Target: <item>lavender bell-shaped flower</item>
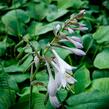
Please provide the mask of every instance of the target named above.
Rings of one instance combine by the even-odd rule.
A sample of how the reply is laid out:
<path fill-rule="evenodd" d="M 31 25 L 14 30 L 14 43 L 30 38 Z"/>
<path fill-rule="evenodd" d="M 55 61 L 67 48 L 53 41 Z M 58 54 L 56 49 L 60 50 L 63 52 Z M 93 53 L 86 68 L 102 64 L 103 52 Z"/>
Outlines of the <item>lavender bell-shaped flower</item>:
<path fill-rule="evenodd" d="M 76 69 L 76 67 L 74 67 L 68 64 L 58 55 L 54 49 L 52 49 L 52 51 L 55 57 L 56 57 L 54 61 L 56 62 L 59 67 L 59 69 L 63 69 L 63 71 L 71 71 Z"/>
<path fill-rule="evenodd" d="M 75 54 L 79 56 L 83 56 L 87 54 L 82 50 L 77 48 L 72 48 L 66 47 L 66 49 L 67 49 Z"/>
<path fill-rule="evenodd" d="M 61 46 L 62 48 L 66 48 L 65 49 L 70 51 L 79 56 L 83 56 L 87 54 L 82 50 L 77 48 L 70 48 L 65 46 Z"/>
<path fill-rule="evenodd" d="M 83 48 L 83 47 L 82 43 L 79 42 L 72 39 L 73 38 L 67 37 L 65 38 L 70 42 L 75 45 L 76 48 Z"/>
<path fill-rule="evenodd" d="M 61 105 L 58 100 L 56 96 L 49 96 L 50 101 L 53 106 L 57 108 L 59 108 Z"/>
<path fill-rule="evenodd" d="M 52 75 L 50 67 L 48 63 L 46 61 L 47 68 L 49 75 L 48 90 L 48 92 L 50 96 L 55 96 L 57 91 L 58 86 L 55 81 L 55 80 Z"/>
<path fill-rule="evenodd" d="M 81 39 L 80 38 L 76 36 L 71 36 L 73 37 L 69 37 L 73 40 L 81 43 Z"/>
<path fill-rule="evenodd" d="M 61 70 L 59 66 L 57 66 L 53 61 L 52 63 L 56 70 L 55 71 L 55 76 L 56 84 L 58 84 L 60 90 L 61 86 L 63 86 L 65 88 L 67 84 L 73 84 L 77 81 L 69 74 L 72 72 L 66 72 L 65 70 L 64 73 L 62 68 Z M 68 71 L 68 69 L 66 70 Z"/>
<path fill-rule="evenodd" d="M 59 86 L 60 84 L 60 88 L 62 86 L 65 88 L 67 84 L 67 83 L 74 84 L 76 81 L 72 76 L 67 73 L 71 73 L 72 70 L 76 69 L 76 67 L 73 67 L 68 64 L 62 59 L 60 58 L 58 54 L 57 54 L 55 50 L 52 50 L 52 51 L 56 58 L 53 62 L 52 60 L 52 64 L 56 70 L 55 71 L 56 77 L 55 75 L 56 79 L 55 77 L 56 81 L 56 82 Z"/>
<path fill-rule="evenodd" d="M 72 76 L 67 73 L 65 73 L 61 76 L 63 76 L 61 79 L 61 83 L 64 88 L 68 85 L 66 84 L 73 84 L 78 81 L 72 77 Z"/>
<path fill-rule="evenodd" d="M 49 75 L 48 89 L 49 98 L 51 103 L 54 107 L 59 108 L 61 105 L 56 96 L 57 88 L 58 90 L 58 85 L 56 84 L 56 80 L 53 78 L 49 64 L 46 62 L 47 67 Z"/>

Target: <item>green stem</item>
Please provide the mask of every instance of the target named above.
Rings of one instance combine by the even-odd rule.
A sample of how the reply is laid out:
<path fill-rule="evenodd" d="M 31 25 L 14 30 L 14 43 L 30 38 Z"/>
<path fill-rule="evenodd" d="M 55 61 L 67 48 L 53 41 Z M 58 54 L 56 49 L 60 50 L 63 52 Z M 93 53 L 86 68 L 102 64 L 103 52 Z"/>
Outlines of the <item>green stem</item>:
<path fill-rule="evenodd" d="M 33 66 L 34 62 L 33 64 L 32 62 L 31 69 L 30 82 L 30 91 L 29 104 L 29 109 L 32 109 L 32 93 L 33 87 L 32 83 L 39 68 L 40 64 L 40 61 L 39 64 L 37 66 L 35 73 L 33 73 Z"/>
<path fill-rule="evenodd" d="M 73 66 L 71 57 L 70 56 L 69 54 L 68 58 L 70 65 L 72 65 Z"/>
<path fill-rule="evenodd" d="M 50 45 L 54 43 L 56 40 L 57 38 L 56 35 L 50 43 Z M 47 46 L 44 52 L 44 56 L 46 54 L 50 47 L 51 46 Z"/>
<path fill-rule="evenodd" d="M 29 103 L 29 109 L 32 109 L 32 91 L 33 87 L 31 83 L 32 83 L 33 79 L 32 77 L 33 73 L 33 64 L 31 65 L 31 69 L 30 82 L 30 90 Z"/>

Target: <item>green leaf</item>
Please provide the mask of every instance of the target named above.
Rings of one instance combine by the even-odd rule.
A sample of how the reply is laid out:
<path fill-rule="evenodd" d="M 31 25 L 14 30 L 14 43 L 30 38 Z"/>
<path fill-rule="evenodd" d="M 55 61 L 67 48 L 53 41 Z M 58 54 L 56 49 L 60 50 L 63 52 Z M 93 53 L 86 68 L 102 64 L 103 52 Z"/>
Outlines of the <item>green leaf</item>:
<path fill-rule="evenodd" d="M 109 10 L 109 4 L 108 6 L 109 2 L 108 0 L 105 1 L 103 1 L 103 5 Z"/>
<path fill-rule="evenodd" d="M 62 23 L 57 21 L 56 22 L 48 23 L 50 24 L 45 24 L 38 22 L 32 22 L 30 28 L 28 28 L 28 31 L 31 36 L 35 36 L 44 34 L 48 32 L 52 31 L 54 26 L 59 23 L 60 24 Z"/>
<path fill-rule="evenodd" d="M 36 36 L 37 35 L 39 35 L 44 34 L 48 32 L 53 30 L 53 27 L 57 24 L 61 24 L 61 22 L 55 21 L 57 22 L 53 22 L 46 25 L 42 26 L 42 29 L 41 27 L 39 31 L 36 30 L 37 32 Z"/>
<path fill-rule="evenodd" d="M 84 49 L 88 51 L 91 50 L 93 54 L 93 50 L 94 52 L 96 49 L 96 48 L 93 38 L 91 34 L 87 34 L 82 37 Z"/>
<path fill-rule="evenodd" d="M 26 71 L 30 66 L 32 62 L 33 58 L 32 54 L 31 56 L 30 54 L 25 61 L 24 61 L 22 65 L 19 66 L 24 70 L 22 71 Z"/>
<path fill-rule="evenodd" d="M 27 1 L 28 0 L 14 0 L 13 3 L 13 5 L 8 9 L 13 9 L 18 8 L 25 4 Z"/>
<path fill-rule="evenodd" d="M 74 75 L 76 80 L 77 80 L 76 84 L 75 85 L 75 93 L 79 93 L 83 91 L 89 86 L 91 82 L 90 77 L 90 73 L 88 69 L 84 66 L 83 66 L 77 70 Z"/>
<path fill-rule="evenodd" d="M 18 73 L 11 75 L 12 79 L 13 77 L 17 83 L 20 83 L 26 80 L 27 79 L 29 79 L 29 74 L 18 74 L 20 73 L 16 74 Z"/>
<path fill-rule="evenodd" d="M 47 84 L 48 82 L 48 75 L 46 71 L 47 70 L 43 70 L 41 71 L 36 73 L 36 80 L 39 82 L 43 82 L 41 83 Z"/>
<path fill-rule="evenodd" d="M 7 81 L 10 89 L 12 90 L 19 91 L 19 89 L 16 82 L 14 77 L 10 76 L 8 77 L 8 81 Z"/>
<path fill-rule="evenodd" d="M 44 23 L 38 22 L 33 21 L 28 29 L 28 33 L 32 36 L 34 36 L 38 35 L 38 32 L 42 29 L 43 25 L 43 24 Z"/>
<path fill-rule="evenodd" d="M 37 92 L 34 98 L 34 99 L 33 103 L 34 101 L 33 109 L 46 109 L 44 105 L 45 95 L 43 94 L 39 94 Z"/>
<path fill-rule="evenodd" d="M 19 94 L 20 97 L 23 97 L 30 94 L 30 87 L 24 87 L 20 93 Z M 34 93 L 38 93 L 38 91 L 37 87 L 33 87 L 32 93 L 33 92 Z"/>
<path fill-rule="evenodd" d="M 7 46 L 6 41 L 7 40 L 2 40 L 4 41 L 0 41 L 0 56 L 3 56 L 5 54 Z"/>
<path fill-rule="evenodd" d="M 44 94 L 36 93 L 38 92 L 32 94 L 32 109 L 45 109 L 44 103 L 45 95 Z M 19 109 L 19 108 L 22 109 L 29 109 L 29 94 L 26 95 L 21 97 L 20 98 L 17 104 L 15 104 L 12 108 L 12 109 L 16 109 L 14 108 Z"/>
<path fill-rule="evenodd" d="M 47 7 L 45 3 L 43 2 L 41 2 L 37 4 L 30 2 L 30 4 L 29 2 L 27 6 L 28 8 L 28 12 L 31 17 L 32 18 L 33 18 L 40 21 L 41 20 L 43 20 L 47 14 Z"/>
<path fill-rule="evenodd" d="M 34 40 L 35 41 L 30 41 L 31 45 L 35 51 L 37 51 L 41 48 L 40 47 L 38 42 Z"/>
<path fill-rule="evenodd" d="M 93 34 L 93 38 L 98 42 L 96 43 L 101 43 L 99 44 L 104 43 L 109 43 L 109 34 L 108 36 L 109 32 L 109 26 L 100 26 L 97 31 Z"/>
<path fill-rule="evenodd" d="M 67 13 L 68 13 L 68 10 L 62 9 L 57 9 L 59 10 L 51 11 L 51 13 L 48 13 L 47 17 L 47 21 L 51 22 L 61 17 Z"/>
<path fill-rule="evenodd" d="M 11 106 L 12 105 L 15 103 L 15 92 L 9 89 L 0 89 L 0 109 L 9 109 Z"/>
<path fill-rule="evenodd" d="M 49 99 L 46 105 L 46 109 L 55 109 L 50 102 L 50 101 Z"/>
<path fill-rule="evenodd" d="M 95 70 L 93 73 L 92 77 L 93 79 L 97 79 L 102 78 L 109 77 L 109 71 L 107 70 Z"/>
<path fill-rule="evenodd" d="M 11 105 L 13 105 L 15 102 L 15 90 L 19 89 L 18 88 L 16 82 L 13 80 L 15 79 L 13 79 L 7 74 L 3 72 L 1 73 L 0 74 L 0 109 L 9 109 Z"/>
<path fill-rule="evenodd" d="M 29 22 L 30 18 L 29 20 L 29 17 L 26 12 L 20 9 L 16 9 L 16 10 L 9 11 L 9 12 L 5 14 L 2 18 L 2 22 L 5 24 L 6 30 L 8 33 L 8 34 L 13 35 L 18 35 L 22 36 L 25 32 L 25 27 L 24 29 L 25 25 L 24 24 L 28 22 Z"/>
<path fill-rule="evenodd" d="M 98 53 L 96 57 L 95 58 L 94 62 L 94 66 L 100 69 L 109 69 L 109 48 L 105 48 L 102 52 Z"/>
<path fill-rule="evenodd" d="M 67 101 L 66 101 L 69 106 L 65 106 L 68 108 L 66 109 L 108 109 L 109 107 L 109 102 L 108 104 L 109 100 L 109 94 L 103 93 L 96 91 L 94 91 L 89 93 L 85 92 L 81 93 L 77 95 L 72 96 L 67 99 Z"/>
<path fill-rule="evenodd" d="M 96 79 L 92 81 L 92 85 L 90 89 L 89 88 L 90 91 L 97 90 L 107 94 L 109 94 L 109 89 L 108 91 L 109 87 L 109 78 L 99 78 L 101 79 Z"/>
<path fill-rule="evenodd" d="M 57 0 L 58 4 L 59 9 L 60 8 L 64 8 L 64 9 L 72 7 L 76 9 L 82 8 L 80 7 L 83 6 L 84 2 L 80 0 L 76 1 L 77 0 L 63 0 L 65 1 L 61 0 Z"/>
<path fill-rule="evenodd" d="M 66 99 L 68 92 L 64 89 L 60 89 L 57 94 L 57 96 L 60 101 L 61 102 L 62 102 Z"/>
<path fill-rule="evenodd" d="M 22 69 L 19 65 L 11 65 L 7 67 L 4 67 L 4 72 L 11 73 L 18 72 L 22 72 L 23 71 L 23 67 Z"/>

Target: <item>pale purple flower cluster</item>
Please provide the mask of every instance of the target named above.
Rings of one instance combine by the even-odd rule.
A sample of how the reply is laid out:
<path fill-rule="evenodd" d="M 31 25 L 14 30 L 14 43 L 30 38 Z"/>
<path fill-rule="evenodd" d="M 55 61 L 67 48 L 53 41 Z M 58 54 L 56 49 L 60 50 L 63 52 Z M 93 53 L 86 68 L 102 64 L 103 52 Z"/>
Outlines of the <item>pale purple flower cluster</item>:
<path fill-rule="evenodd" d="M 56 96 L 57 91 L 62 87 L 64 88 L 68 86 L 70 84 L 74 84 L 76 81 L 77 80 L 73 78 L 75 77 L 70 76 L 72 75 L 72 71 L 76 69 L 76 67 L 74 67 L 65 62 L 58 54 L 53 47 L 51 47 L 51 51 L 52 51 L 54 57 L 50 63 L 49 64 L 47 63 L 48 70 L 49 74 L 48 91 L 50 101 L 53 106 L 57 108 L 61 105 Z M 74 36 L 69 37 L 67 34 L 60 30 L 63 30 L 61 29 L 67 30 L 69 34 L 71 34 L 75 32 L 77 30 L 84 31 L 82 30 L 87 30 L 87 29 L 84 24 L 81 24 L 76 21 L 77 20 L 71 21 L 71 20 L 67 22 L 69 24 L 67 24 L 63 27 L 59 24 L 56 25 L 54 29 L 54 33 L 58 40 L 59 41 L 57 41 L 53 44 L 50 46 L 60 47 L 64 49 L 69 50 L 70 52 L 75 54 L 79 56 L 83 56 L 87 54 L 82 50 L 83 46 L 81 39 L 81 38 L 78 37 L 73 35 Z M 73 48 L 60 44 L 59 42 L 63 42 L 65 43 L 66 41 L 71 43 L 75 47 L 71 47 Z M 70 25 L 71 24 L 73 23 L 79 27 L 71 28 Z M 82 15 L 84 11 L 82 13 L 81 11 L 79 16 L 78 14 L 78 17 L 82 17 L 80 16 Z M 54 71 L 55 76 L 53 78 L 52 71 Z"/>
<path fill-rule="evenodd" d="M 82 24 L 78 23 L 77 19 L 79 19 L 83 16 L 84 12 L 84 10 L 83 10 L 77 15 L 72 17 L 67 21 L 66 21 L 64 25 L 57 24 L 54 28 L 54 32 L 55 38 L 53 39 L 56 39 L 51 42 L 53 43 L 50 43 L 48 48 L 47 49 L 51 50 L 53 57 L 52 57 L 49 59 L 45 57 L 44 58 L 44 59 L 46 62 L 47 69 L 49 74 L 48 91 L 50 101 L 53 106 L 57 108 L 61 106 L 61 105 L 57 97 L 56 96 L 57 91 L 62 87 L 65 88 L 70 84 L 74 84 L 77 80 L 72 76 L 72 71 L 76 69 L 76 67 L 74 67 L 65 62 L 58 54 L 54 48 L 54 46 L 56 47 L 60 47 L 64 49 L 69 50 L 70 52 L 75 54 L 79 56 L 83 56 L 87 54 L 82 50 L 83 46 L 81 39 L 81 38 L 78 37 L 74 35 L 70 36 L 66 35 L 67 34 L 63 32 L 66 31 L 70 34 L 70 35 L 76 31 L 77 30 L 84 31 L 82 30 L 87 30 L 87 29 L 84 24 Z M 65 43 L 66 41 L 71 43 L 75 47 L 71 47 L 60 44 L 60 42 L 64 42 Z M 39 61 L 37 57 L 34 58 L 35 63 L 38 63 Z M 74 25 L 73 27 L 71 26 Z"/>
<path fill-rule="evenodd" d="M 49 98 L 51 103 L 54 107 L 58 107 L 60 106 L 60 102 L 58 100 L 56 96 L 56 92 L 62 87 L 64 88 L 69 84 L 73 84 L 77 81 L 70 75 L 72 74 L 72 70 L 75 70 L 76 68 L 77 67 L 73 67 L 65 62 L 57 53 L 53 48 L 52 51 L 55 58 L 51 61 L 51 65 L 53 70 L 55 74 L 55 75 L 54 79 L 53 77 L 50 66 L 47 62 L 48 73 L 49 71 L 49 77 L 48 88 Z"/>

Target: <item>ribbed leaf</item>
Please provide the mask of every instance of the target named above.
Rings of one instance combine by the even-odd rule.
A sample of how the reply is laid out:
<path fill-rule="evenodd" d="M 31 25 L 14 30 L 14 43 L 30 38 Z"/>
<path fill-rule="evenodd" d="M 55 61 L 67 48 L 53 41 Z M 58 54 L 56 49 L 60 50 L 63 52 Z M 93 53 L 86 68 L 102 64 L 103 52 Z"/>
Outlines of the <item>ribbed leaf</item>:
<path fill-rule="evenodd" d="M 8 74 L 2 73 L 0 75 L 0 109 L 9 109 L 9 108 L 13 103 L 14 105 L 15 99 L 15 90 L 19 90 L 18 89 L 16 82 L 12 79 L 11 80 L 10 76 L 6 75 Z"/>
<path fill-rule="evenodd" d="M 69 109 L 108 109 L 109 107 L 109 103 L 108 105 L 109 101 L 109 95 L 105 93 L 101 93 L 96 91 L 88 93 L 86 92 L 70 97 L 69 99 L 68 97 L 67 104 L 70 105 L 66 108 Z"/>
<path fill-rule="evenodd" d="M 83 66 L 75 72 L 75 77 L 77 81 L 75 85 L 75 93 L 79 93 L 85 90 L 90 84 L 91 83 L 89 70 L 84 66 Z"/>
<path fill-rule="evenodd" d="M 100 26 L 97 31 L 93 34 L 93 38 L 99 43 L 109 43 L 109 34 L 108 36 L 109 32 L 109 26 Z"/>
<path fill-rule="evenodd" d="M 95 79 L 102 78 L 109 77 L 109 71 L 107 70 L 95 70 L 93 73 L 92 78 Z"/>
<path fill-rule="evenodd" d="M 109 69 L 109 60 L 108 62 L 109 58 L 109 48 L 104 49 L 102 52 L 101 52 L 97 54 L 95 59 L 94 62 L 94 66 L 100 69 Z"/>

